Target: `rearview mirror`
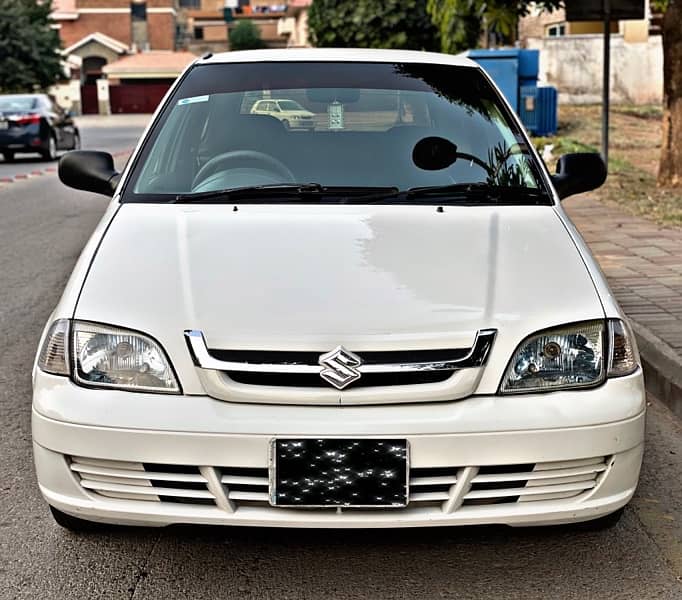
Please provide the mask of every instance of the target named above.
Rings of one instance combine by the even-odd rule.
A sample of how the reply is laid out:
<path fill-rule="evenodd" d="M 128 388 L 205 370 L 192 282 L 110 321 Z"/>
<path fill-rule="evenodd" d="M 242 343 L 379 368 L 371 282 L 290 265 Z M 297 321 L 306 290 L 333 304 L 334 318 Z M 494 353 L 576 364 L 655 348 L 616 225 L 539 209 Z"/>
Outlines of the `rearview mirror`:
<path fill-rule="evenodd" d="M 596 153 L 574 153 L 561 156 L 558 162 L 556 174 L 551 179 L 560 199 L 576 194 L 598 189 L 605 181 L 607 177 L 607 168 L 601 156 Z"/>
<path fill-rule="evenodd" d="M 115 170 L 113 157 L 109 153 L 96 151 L 70 151 L 60 159 L 58 167 L 58 174 L 61 181 L 66 185 L 76 189 L 112 196 L 120 179 L 120 174 Z"/>
<path fill-rule="evenodd" d="M 413 147 L 412 159 L 415 165 L 423 170 L 431 171 L 442 170 L 452 165 L 456 160 L 458 156 L 457 147 L 453 142 L 441 137 L 431 136 L 422 139 Z"/>

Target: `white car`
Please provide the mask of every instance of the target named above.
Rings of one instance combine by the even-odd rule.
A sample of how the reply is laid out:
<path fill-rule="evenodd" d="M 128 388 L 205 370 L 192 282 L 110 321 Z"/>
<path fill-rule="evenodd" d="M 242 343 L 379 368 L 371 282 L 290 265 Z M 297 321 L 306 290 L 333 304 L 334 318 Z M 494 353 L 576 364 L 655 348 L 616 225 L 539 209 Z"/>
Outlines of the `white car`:
<path fill-rule="evenodd" d="M 288 99 L 263 99 L 255 102 L 250 112 L 253 114 L 260 114 L 269 115 L 278 119 L 286 128 L 299 129 L 311 129 L 315 127 L 314 119 L 315 114 L 307 110 L 296 101 Z"/>
<path fill-rule="evenodd" d="M 560 198 L 600 186 L 607 174 L 599 155 L 564 155 L 556 175 L 549 175 L 518 120 L 484 72 L 466 59 L 420 51 L 306 50 L 233 52 L 197 59 L 167 94 L 121 175 L 108 154 L 75 151 L 62 158 L 58 173 L 66 185 L 112 196 L 111 203 L 82 254 L 41 338 L 33 374 L 33 445 L 39 487 L 59 524 L 75 530 L 99 523 L 157 526 L 179 523 L 299 527 L 397 527 L 476 524 L 543 525 L 595 520 L 600 526 L 614 523 L 636 489 L 643 452 L 645 409 L 643 377 L 633 336 L 592 255 L 561 207 Z M 267 115 L 251 114 L 249 98 L 266 91 L 306 101 L 324 126 L 295 134 Z"/>

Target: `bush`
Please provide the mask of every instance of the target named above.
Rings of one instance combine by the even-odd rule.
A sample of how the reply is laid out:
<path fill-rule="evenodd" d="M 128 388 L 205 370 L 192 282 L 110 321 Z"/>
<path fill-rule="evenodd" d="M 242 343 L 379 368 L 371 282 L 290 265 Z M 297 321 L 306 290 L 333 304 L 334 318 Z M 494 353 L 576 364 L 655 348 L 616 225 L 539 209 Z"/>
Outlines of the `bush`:
<path fill-rule="evenodd" d="M 251 20 L 240 20 L 235 27 L 230 30 L 229 37 L 230 46 L 231 50 L 239 50 L 260 49 L 266 47 L 261 38 L 260 30 Z"/>

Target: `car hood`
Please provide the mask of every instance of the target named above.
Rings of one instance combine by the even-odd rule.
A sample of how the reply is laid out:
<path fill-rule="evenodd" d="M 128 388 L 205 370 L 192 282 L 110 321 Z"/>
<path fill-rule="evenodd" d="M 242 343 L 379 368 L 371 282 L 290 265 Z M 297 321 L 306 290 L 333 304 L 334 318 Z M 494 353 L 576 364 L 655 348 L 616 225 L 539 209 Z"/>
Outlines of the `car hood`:
<path fill-rule="evenodd" d="M 383 350 L 470 347 L 478 329 L 497 328 L 496 349 L 504 348 L 505 358 L 526 335 L 546 327 L 605 316 L 595 287 L 574 243 L 553 207 L 445 207 L 441 213 L 433 206 L 242 205 L 166 205 L 123 204 L 103 238 L 81 292 L 75 317 L 144 331 L 159 340 L 177 363 L 177 354 L 188 355 L 182 331 L 189 329 L 203 330 L 209 347 L 230 349 L 293 350 L 326 351 L 340 344 L 355 350 Z"/>

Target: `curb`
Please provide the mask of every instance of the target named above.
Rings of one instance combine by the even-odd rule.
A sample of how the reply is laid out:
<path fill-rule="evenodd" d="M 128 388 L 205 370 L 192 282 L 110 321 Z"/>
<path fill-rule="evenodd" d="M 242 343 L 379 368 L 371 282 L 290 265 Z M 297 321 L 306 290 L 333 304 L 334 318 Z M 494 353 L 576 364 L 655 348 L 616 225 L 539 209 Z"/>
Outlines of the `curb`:
<path fill-rule="evenodd" d="M 678 418 L 682 419 L 682 358 L 667 344 L 645 327 L 630 319 L 631 326 L 635 334 L 641 357 L 645 380 L 646 391 L 667 406 Z"/>

